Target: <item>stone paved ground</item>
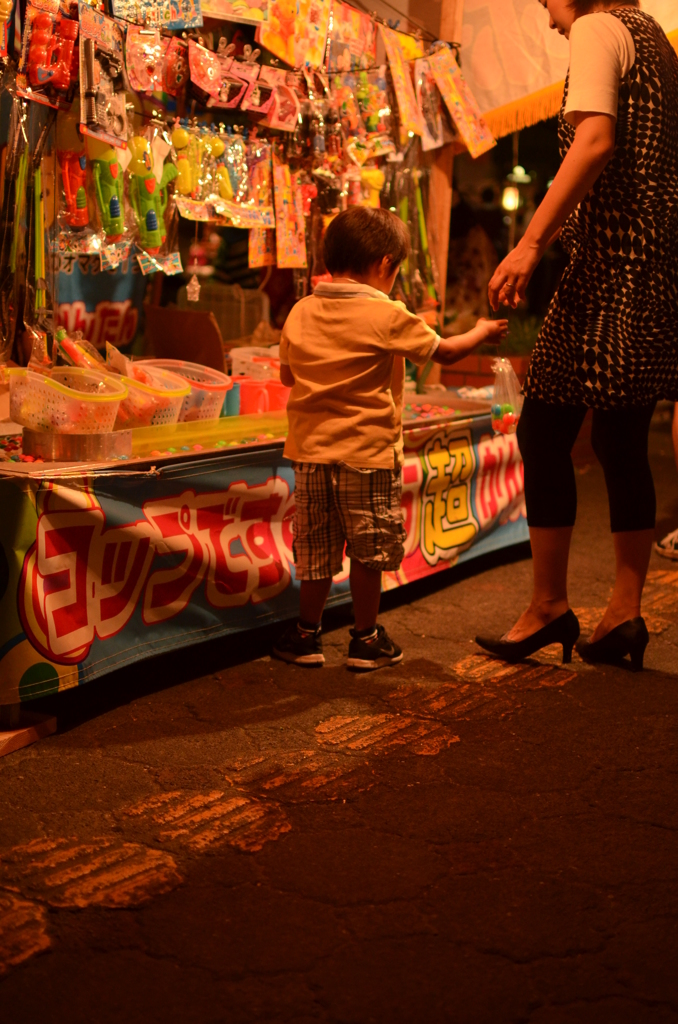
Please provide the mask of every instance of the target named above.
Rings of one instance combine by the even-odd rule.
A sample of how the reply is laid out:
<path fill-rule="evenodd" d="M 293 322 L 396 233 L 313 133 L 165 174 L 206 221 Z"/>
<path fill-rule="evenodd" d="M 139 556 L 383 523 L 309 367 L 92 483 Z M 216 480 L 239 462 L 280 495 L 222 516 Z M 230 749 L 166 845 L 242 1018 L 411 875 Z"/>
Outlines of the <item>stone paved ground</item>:
<path fill-rule="evenodd" d="M 232 639 L 134 668 L 59 699 L 60 735 L 0 760 L 0 1018 L 4 1024 L 116 1024 L 250 1022 L 454 1022 L 458 1024 L 637 1024 L 678 1021 L 678 747 L 678 567 L 654 557 L 645 610 L 654 636 L 643 675 L 575 663 L 564 670 L 550 652 L 512 670 L 480 654 L 470 639 L 475 631 L 505 628 L 529 594 L 531 564 L 524 558 L 469 573 L 386 597 L 385 624 L 407 649 L 404 666 L 366 678 L 349 675 L 342 665 L 348 615 L 342 609 L 329 618 L 329 667 L 310 673 L 260 658 L 269 635 Z M 612 565 L 600 469 L 580 474 L 581 513 L 573 551 L 572 602 L 586 625 L 609 591 Z M 652 442 L 660 502 L 659 532 L 678 523 L 678 487 L 667 435 L 655 433 Z"/>

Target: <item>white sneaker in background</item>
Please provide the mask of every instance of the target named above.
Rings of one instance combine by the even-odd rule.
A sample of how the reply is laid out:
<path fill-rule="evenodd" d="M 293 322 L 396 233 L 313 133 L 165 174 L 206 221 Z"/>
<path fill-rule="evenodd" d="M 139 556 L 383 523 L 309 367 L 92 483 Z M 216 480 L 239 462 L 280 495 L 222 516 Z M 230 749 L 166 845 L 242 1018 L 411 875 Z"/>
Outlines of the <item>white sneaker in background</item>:
<path fill-rule="evenodd" d="M 653 545 L 655 552 L 661 556 L 669 559 L 678 561 L 678 528 Z"/>

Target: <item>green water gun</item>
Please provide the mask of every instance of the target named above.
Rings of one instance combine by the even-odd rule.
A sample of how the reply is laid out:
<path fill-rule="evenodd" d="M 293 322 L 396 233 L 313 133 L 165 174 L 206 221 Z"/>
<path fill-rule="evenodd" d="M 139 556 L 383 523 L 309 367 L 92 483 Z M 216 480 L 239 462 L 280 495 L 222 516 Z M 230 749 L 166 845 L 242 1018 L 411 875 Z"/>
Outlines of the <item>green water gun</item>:
<path fill-rule="evenodd" d="M 86 145 L 91 164 L 96 198 L 107 243 L 115 243 L 122 239 L 124 232 L 123 177 L 115 148 L 99 140 L 87 136 Z"/>
<path fill-rule="evenodd" d="M 167 186 L 177 176 L 178 172 L 174 164 L 169 162 L 164 165 L 162 177 L 159 184 L 152 170 L 152 158 L 150 142 L 141 136 L 135 136 L 128 145 L 132 156 L 128 169 L 130 174 L 129 196 L 136 218 L 142 248 L 150 255 L 158 255 L 166 236 L 164 216 L 168 201 Z"/>

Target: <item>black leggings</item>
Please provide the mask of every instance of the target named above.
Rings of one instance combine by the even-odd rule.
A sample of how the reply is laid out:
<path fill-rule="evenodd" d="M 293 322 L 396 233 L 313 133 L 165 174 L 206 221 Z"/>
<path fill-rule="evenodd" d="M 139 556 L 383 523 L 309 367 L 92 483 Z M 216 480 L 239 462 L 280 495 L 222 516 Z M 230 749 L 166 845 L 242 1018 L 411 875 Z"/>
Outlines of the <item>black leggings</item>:
<path fill-rule="evenodd" d="M 537 399 L 525 398 L 517 433 L 525 474 L 525 493 L 528 523 L 533 527 L 569 527 L 574 525 L 577 508 L 576 484 L 571 452 L 587 411 L 587 407 L 550 404 Z M 591 444 L 604 470 L 609 500 L 612 533 L 650 529 L 655 527 L 656 501 L 653 480 L 648 458 L 648 433 L 655 404 L 647 407 L 633 407 L 608 410 L 594 409 Z"/>

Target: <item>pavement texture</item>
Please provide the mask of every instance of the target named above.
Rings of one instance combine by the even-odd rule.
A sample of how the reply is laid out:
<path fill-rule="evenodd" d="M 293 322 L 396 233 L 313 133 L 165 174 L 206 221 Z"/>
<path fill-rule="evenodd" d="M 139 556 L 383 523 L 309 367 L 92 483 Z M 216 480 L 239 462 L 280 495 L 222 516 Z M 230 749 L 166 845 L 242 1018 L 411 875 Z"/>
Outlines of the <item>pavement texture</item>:
<path fill-rule="evenodd" d="M 262 631 L 147 662 L 45 704 L 59 714 L 59 734 L 0 760 L 0 1016 L 4 1024 L 211 1022 L 448 1022 L 459 1024 L 640 1024 L 678 1021 L 678 743 L 678 565 L 653 557 L 644 610 L 652 633 L 646 672 L 561 664 L 552 650 L 512 668 L 481 654 L 471 640 L 476 632 L 506 629 L 529 598 L 532 563 L 523 549 L 384 597 L 383 623 L 406 650 L 404 665 L 367 676 L 352 675 L 343 667 L 350 611 L 340 609 L 327 616 L 327 668 L 304 671 L 264 657 L 274 632 Z M 580 514 L 572 553 L 571 600 L 587 632 L 609 593 L 613 566 L 602 471 L 594 465 L 579 469 Z M 654 433 L 651 444 L 660 506 L 658 535 L 678 525 L 678 484 L 668 434 Z"/>

